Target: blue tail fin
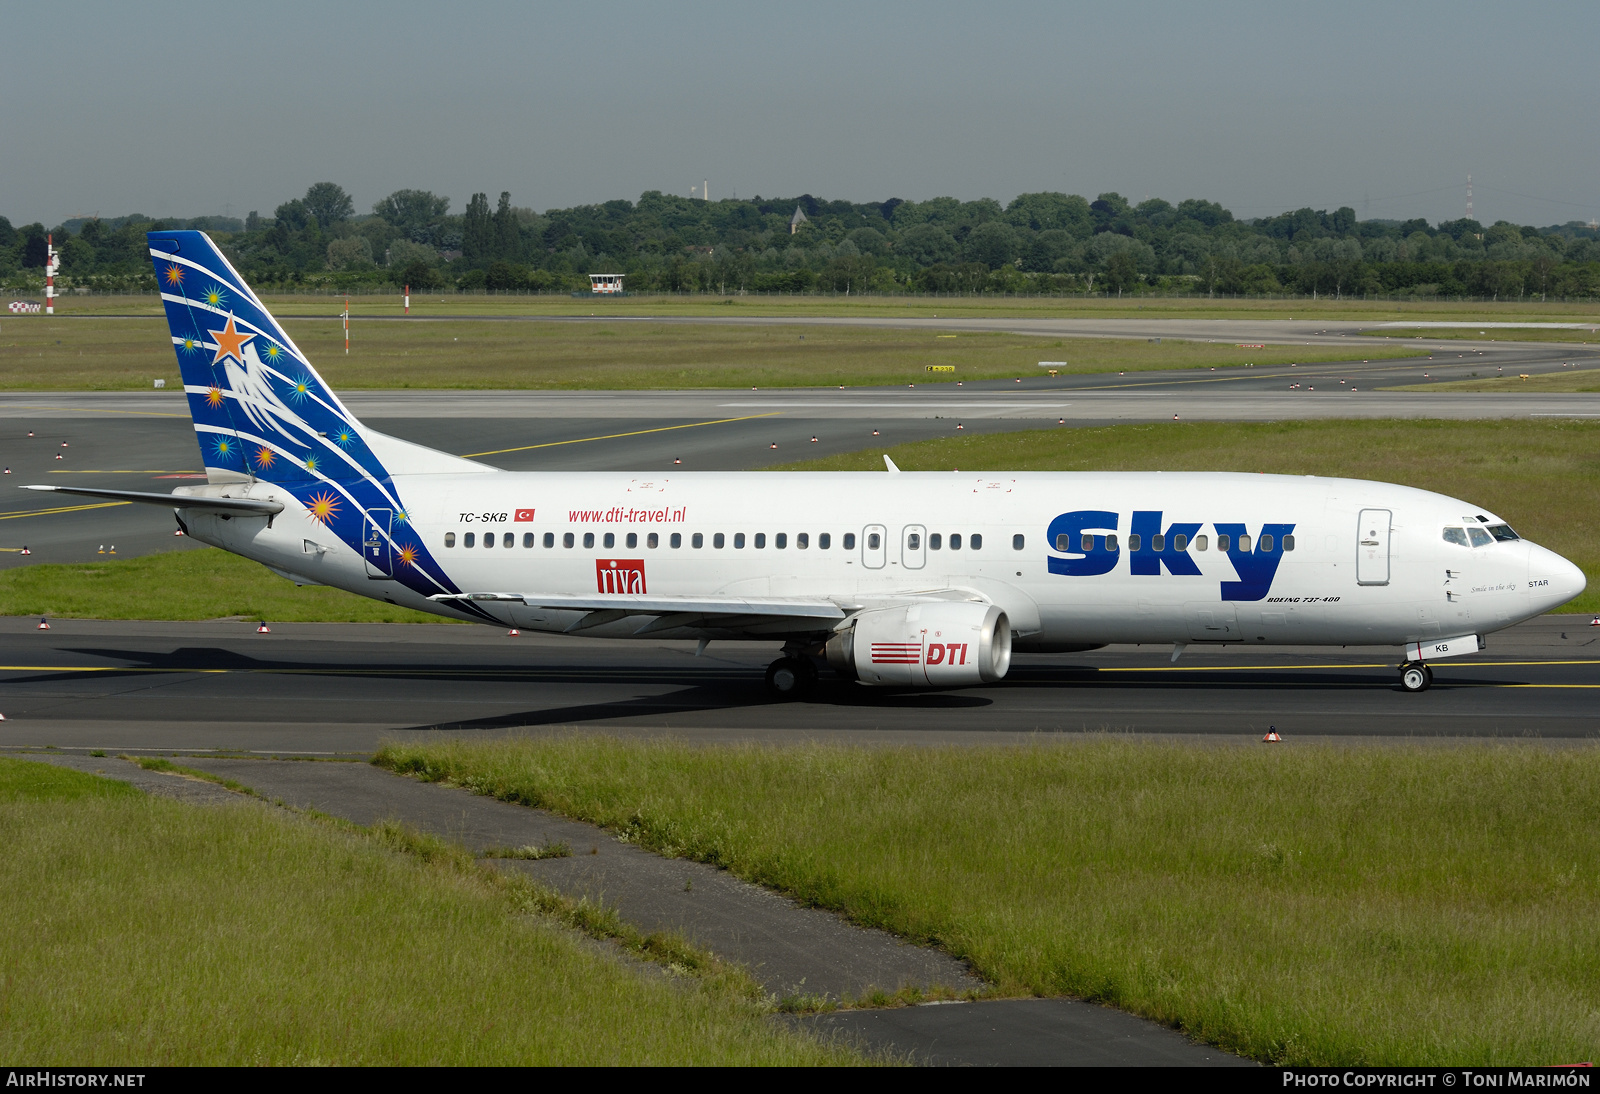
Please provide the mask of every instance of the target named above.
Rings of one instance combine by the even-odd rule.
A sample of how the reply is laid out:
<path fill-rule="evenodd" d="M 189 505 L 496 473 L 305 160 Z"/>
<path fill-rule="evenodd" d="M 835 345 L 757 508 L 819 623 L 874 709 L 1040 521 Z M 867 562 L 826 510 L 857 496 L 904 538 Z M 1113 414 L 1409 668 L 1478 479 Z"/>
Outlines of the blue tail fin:
<path fill-rule="evenodd" d="M 366 428 L 351 414 L 208 236 L 198 231 L 149 232 L 148 242 L 206 471 L 212 482 L 259 480 L 296 488 L 328 479 L 386 480 L 393 474 L 478 471 L 490 468 L 389 437 Z"/>

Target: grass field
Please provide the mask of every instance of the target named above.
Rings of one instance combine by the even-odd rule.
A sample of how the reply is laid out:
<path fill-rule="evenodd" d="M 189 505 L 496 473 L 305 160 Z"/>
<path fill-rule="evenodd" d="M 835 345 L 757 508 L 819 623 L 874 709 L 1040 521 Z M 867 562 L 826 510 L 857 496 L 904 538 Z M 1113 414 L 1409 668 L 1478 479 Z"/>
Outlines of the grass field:
<path fill-rule="evenodd" d="M 244 1065 L 811 1064 L 854 1060 L 771 1023 L 760 1004 L 714 981 L 668 977 L 630 967 L 601 947 L 524 910 L 478 871 L 395 851 L 374 835 L 345 831 L 258 805 L 197 807 L 143 796 L 121 784 L 36 763 L 0 758 L 0 912 L 10 926 L 0 934 L 0 1057 L 42 1066 Z"/>
<path fill-rule="evenodd" d="M 386 747 L 381 764 L 602 823 L 662 852 L 713 862 L 747 878 L 962 956 L 1010 992 L 1074 995 L 1119 1006 L 1259 1060 L 1288 1064 L 1533 1065 L 1593 1059 L 1600 1032 L 1600 815 L 1592 803 L 1597 751 L 1478 745 L 1451 747 L 1232 747 L 1106 739 L 1024 748 L 715 747 L 581 737 L 554 740 Z"/>
<path fill-rule="evenodd" d="M 412 316 L 491 315 L 762 316 L 944 317 L 949 318 L 1016 316 L 1235 318 L 1355 319 L 1376 322 L 1431 321 L 1581 322 L 1600 317 L 1600 305 L 1593 301 L 1560 302 L 1404 301 L 1346 299 L 1294 300 L 1208 298 L 1201 296 L 1153 297 L 866 296 L 822 295 L 799 296 L 637 295 L 616 299 L 576 298 L 566 295 L 429 295 L 412 294 Z M 156 296 L 70 296 L 58 300 L 58 313 L 162 315 Z M 266 293 L 261 298 L 275 313 L 336 316 L 344 309 L 344 295 Z M 349 296 L 352 316 L 402 316 L 400 292 Z"/>
<path fill-rule="evenodd" d="M 1272 347 L 1244 350 L 1235 345 L 1173 340 L 1054 339 L 996 333 L 947 333 L 857 328 L 629 323 L 516 323 L 484 321 L 354 323 L 347 357 L 342 324 L 335 320 L 285 320 L 285 328 L 329 384 L 339 391 L 368 388 L 608 389 L 905 384 L 1040 375 L 1039 360 L 1065 360 L 1064 372 L 1080 373 L 1213 367 L 1415 355 L 1412 347 Z M 11 390 L 148 390 L 157 376 L 166 379 L 177 399 L 178 374 L 167 326 L 163 320 L 35 318 L 0 322 L 0 388 Z M 954 367 L 952 372 L 928 372 L 929 365 Z"/>
<path fill-rule="evenodd" d="M 205 548 L 132 558 L 77 564 L 45 564 L 0 570 L 0 614 L 113 619 L 200 620 L 232 617 L 280 622 L 452 622 L 438 616 L 417 612 L 329 587 L 298 587 L 258 564 L 215 548 Z"/>
<path fill-rule="evenodd" d="M 1269 423 L 1182 423 L 1032 431 L 970 436 L 896 446 L 886 450 L 904 470 L 1202 470 L 1310 474 L 1396 481 L 1464 498 L 1508 520 L 1521 534 L 1575 561 L 1589 577 L 1589 588 L 1565 610 L 1600 613 L 1600 421 L 1506 420 L 1469 421 L 1390 420 Z M 0 571 L 0 614 L 179 620 L 233 617 L 288 622 L 447 622 L 442 619 L 323 587 L 299 588 L 255 564 L 214 548 L 133 559 L 77 564 L 45 564 Z M 783 469 L 882 472 L 882 449 L 871 449 L 824 459 L 779 466 Z"/>
<path fill-rule="evenodd" d="M 974 435 L 895 446 L 886 450 L 902 470 L 1237 471 L 1361 478 L 1401 483 L 1469 500 L 1509 521 L 1520 534 L 1578 563 L 1588 577 L 1590 587 L 1564 611 L 1600 611 L 1600 421 L 1503 419 L 1468 421 L 1397 420 L 1254 423 L 1180 423 Z M 784 469 L 882 472 L 882 448 L 783 465 Z"/>

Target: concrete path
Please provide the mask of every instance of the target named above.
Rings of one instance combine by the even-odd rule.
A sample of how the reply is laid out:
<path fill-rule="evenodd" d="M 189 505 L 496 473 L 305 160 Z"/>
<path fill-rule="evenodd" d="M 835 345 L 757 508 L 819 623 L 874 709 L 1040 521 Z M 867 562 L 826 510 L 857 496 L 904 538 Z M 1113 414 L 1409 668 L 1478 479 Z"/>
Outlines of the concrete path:
<path fill-rule="evenodd" d="M 364 825 L 392 818 L 481 852 L 486 849 L 565 842 L 573 856 L 539 861 L 489 859 L 500 868 L 520 870 L 570 897 L 602 900 L 642 931 L 675 930 L 726 959 L 745 965 L 768 992 L 780 996 L 803 994 L 837 999 L 908 986 L 974 989 L 983 985 L 962 963 L 937 951 L 904 943 L 884 932 L 860 929 L 831 913 L 809 908 L 704 864 L 664 858 L 619 841 L 601 828 L 454 789 L 404 778 L 363 763 L 186 757 L 181 764 L 236 780 L 272 800 L 315 809 Z M 1250 1066 L 1250 1062 L 1193 1042 L 1163 1027 L 1112 1009 L 1074 1001 L 1029 999 L 929 1005 L 889 1010 L 857 1010 L 779 1019 L 797 1027 L 843 1036 L 885 1056 L 933 1065 L 1130 1066 Z M 126 781 L 148 792 L 197 804 L 243 803 L 251 800 L 193 778 L 143 770 L 130 761 L 77 754 L 29 753 L 18 756 Z"/>
<path fill-rule="evenodd" d="M 746 966 L 767 991 L 779 997 L 800 994 L 857 999 L 876 987 L 890 992 L 905 986 L 967 990 L 982 986 L 963 964 L 938 951 L 907 945 L 886 932 L 863 930 L 830 913 L 804 907 L 708 865 L 658 856 L 621 842 L 601 828 L 459 790 L 403 778 L 367 764 L 191 758 L 184 764 L 236 780 L 264 795 L 297 807 L 311 807 L 366 825 L 389 817 L 478 850 L 566 842 L 574 853 L 569 859 L 491 860 L 500 867 L 522 871 L 570 897 L 602 901 L 643 931 L 677 931 L 724 958 Z"/>
<path fill-rule="evenodd" d="M 849 1010 L 796 1019 L 796 1025 L 853 1038 L 886 1055 L 933 1066 L 1216 1066 L 1255 1067 L 1254 1062 L 1189 1041 L 1183 1035 L 1119 1011 L 1079 1001 L 1059 999 L 1019 999 L 916 1006 L 886 1010 Z"/>

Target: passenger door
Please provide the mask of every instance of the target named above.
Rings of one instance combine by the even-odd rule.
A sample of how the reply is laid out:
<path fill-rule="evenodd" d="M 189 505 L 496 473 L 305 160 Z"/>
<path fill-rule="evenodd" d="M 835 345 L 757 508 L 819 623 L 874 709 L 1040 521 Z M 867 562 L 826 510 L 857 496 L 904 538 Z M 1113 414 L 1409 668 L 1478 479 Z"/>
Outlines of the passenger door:
<path fill-rule="evenodd" d="M 924 567 L 926 559 L 926 531 L 923 525 L 908 525 L 903 528 L 902 537 L 902 565 L 907 569 L 920 569 Z"/>
<path fill-rule="evenodd" d="M 864 567 L 872 569 L 884 568 L 886 561 L 886 528 L 882 524 L 867 525 L 862 534 L 862 559 Z"/>
<path fill-rule="evenodd" d="M 392 509 L 373 509 L 368 511 L 363 539 L 363 552 L 367 576 L 371 579 L 384 579 L 392 576 L 392 554 L 389 536 L 392 520 Z"/>
<path fill-rule="evenodd" d="M 1358 552 L 1357 563 L 1357 585 L 1383 586 L 1388 584 L 1390 579 L 1390 548 L 1391 510 L 1365 509 L 1360 512 L 1357 533 Z"/>

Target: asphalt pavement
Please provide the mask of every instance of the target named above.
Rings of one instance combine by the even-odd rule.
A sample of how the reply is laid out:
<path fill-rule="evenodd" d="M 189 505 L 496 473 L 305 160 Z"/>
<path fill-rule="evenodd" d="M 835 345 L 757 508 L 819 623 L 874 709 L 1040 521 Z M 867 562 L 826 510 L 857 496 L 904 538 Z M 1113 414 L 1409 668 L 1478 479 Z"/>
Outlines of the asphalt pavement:
<path fill-rule="evenodd" d="M 385 742 L 597 731 L 708 742 L 837 740 L 855 743 L 971 745 L 1078 739 L 1094 733 L 1136 733 L 1253 744 L 1272 726 L 1287 740 L 1440 740 L 1469 738 L 1579 743 L 1600 736 L 1600 630 L 1585 616 L 1545 616 L 1489 636 L 1485 652 L 1436 663 L 1433 689 L 1418 695 L 1399 690 L 1396 649 L 1191 647 L 1174 666 L 1169 647 L 1117 646 L 1082 654 L 1017 656 L 1005 681 L 973 688 L 928 692 L 865 688 L 824 673 L 820 686 L 806 702 L 771 702 L 764 689 L 763 669 L 778 654 L 775 644 L 715 643 L 699 658 L 692 643 L 521 634 L 473 625 L 273 624 L 272 634 L 257 634 L 254 623 L 56 620 L 43 632 L 32 619 L 0 618 L 0 747 L 366 756 Z"/>

